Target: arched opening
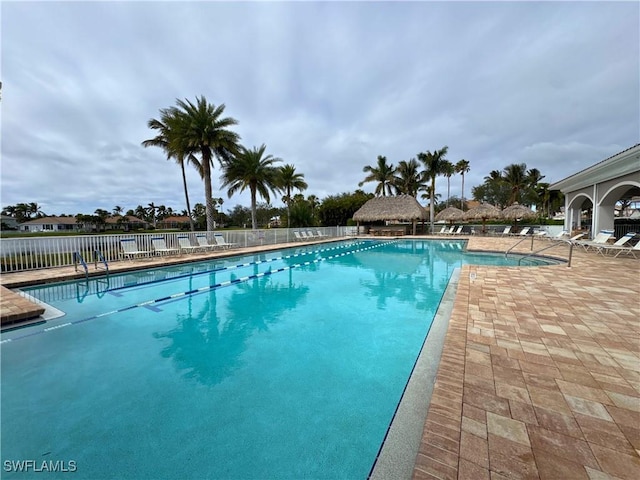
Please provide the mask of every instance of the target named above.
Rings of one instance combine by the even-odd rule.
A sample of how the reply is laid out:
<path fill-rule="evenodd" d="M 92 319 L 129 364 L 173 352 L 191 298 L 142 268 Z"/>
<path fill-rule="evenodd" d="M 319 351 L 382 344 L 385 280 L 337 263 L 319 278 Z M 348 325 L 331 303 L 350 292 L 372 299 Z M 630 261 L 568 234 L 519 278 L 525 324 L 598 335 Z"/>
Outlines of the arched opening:
<path fill-rule="evenodd" d="M 640 186 L 634 182 L 624 182 L 614 186 L 604 193 L 598 207 L 598 229 L 613 228 L 615 237 L 619 238 L 630 232 L 638 232 L 640 225 L 640 219 L 629 218 L 631 215 L 631 207 L 640 197 Z"/>
<path fill-rule="evenodd" d="M 567 207 L 566 218 L 565 224 L 570 226 L 572 235 L 580 231 L 589 230 L 591 229 L 593 213 L 593 203 L 591 198 L 585 194 L 577 194 L 570 202 Z"/>

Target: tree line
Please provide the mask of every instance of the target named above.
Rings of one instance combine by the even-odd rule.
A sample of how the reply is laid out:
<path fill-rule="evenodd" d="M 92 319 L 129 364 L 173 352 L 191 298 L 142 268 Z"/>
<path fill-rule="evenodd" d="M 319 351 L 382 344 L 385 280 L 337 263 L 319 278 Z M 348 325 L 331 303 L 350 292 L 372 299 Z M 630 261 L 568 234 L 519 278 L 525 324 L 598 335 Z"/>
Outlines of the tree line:
<path fill-rule="evenodd" d="M 231 128 L 239 123 L 236 119 L 224 116 L 225 104 L 215 105 L 208 102 L 203 95 L 194 101 L 176 99 L 176 106 L 160 109 L 159 117 L 148 120 L 147 125 L 156 135 L 142 142 L 142 147 L 161 147 L 168 160 L 173 160 L 181 169 L 186 208 L 179 213 L 188 217 L 191 229 L 202 228 L 213 230 L 217 219 L 218 223 L 231 219 L 231 225 L 248 212 L 242 207 L 238 206 L 226 215 L 217 206 L 222 207 L 223 199 L 213 197 L 211 176 L 217 160 L 220 170 L 220 183 L 229 198 L 248 189 L 251 198 L 250 221 L 253 230 L 264 224 L 264 213 L 285 218 L 287 227 L 323 224 L 328 225 L 346 224 L 351 215 L 371 196 L 360 191 L 331 196 L 320 202 L 313 194 L 306 198 L 294 191 L 302 192 L 309 187 L 302 174 L 291 164 L 278 165 L 284 161 L 266 152 L 266 145 L 247 147 L 240 144 L 240 136 Z M 450 203 L 450 184 L 452 175 L 460 174 L 462 185 L 459 203 L 461 210 L 465 209 L 465 176 L 470 170 L 470 162 L 464 158 L 454 163 L 446 158 L 448 146 L 417 153 L 415 158 L 400 161 L 397 167 L 387 161 L 386 156 L 378 155 L 376 164 L 362 167 L 367 176 L 357 185 L 375 181 L 375 195 L 405 194 L 429 200 L 430 219 L 432 228 L 439 195 L 436 191 L 436 178 L 444 175 L 447 179 L 447 207 Z M 503 207 L 516 202 L 536 206 L 549 212 L 559 198 L 548 190 L 549 184 L 541 183 L 543 177 L 537 169 L 526 170 L 526 164 L 513 164 L 500 171 L 491 171 L 483 184 L 472 188 L 473 198 Z M 140 206 L 125 212 L 153 224 L 175 213 L 171 208 L 151 203 L 146 207 Z M 205 204 L 197 204 L 191 208 L 185 170 L 188 166 L 195 168 L 204 184 Z M 45 215 L 36 203 L 20 204 L 3 208 L 3 214 L 12 216 L 22 222 Z M 99 225 L 105 222 L 111 213 L 98 208 L 93 215 L 79 214 L 83 221 Z M 279 212 L 270 205 L 271 195 L 282 194 L 287 213 Z M 120 215 L 123 209 L 117 205 L 113 215 Z M 263 201 L 258 219 L 259 196 Z"/>
<path fill-rule="evenodd" d="M 459 204 L 461 211 L 466 208 L 464 193 L 464 175 L 470 171 L 470 162 L 464 159 L 453 163 L 446 158 L 449 147 L 445 146 L 439 149 L 418 153 L 415 158 L 400 161 L 397 167 L 387 161 L 385 156 L 379 155 L 374 166 L 368 165 L 362 168 L 367 175 L 358 185 L 370 182 L 376 182 L 375 194 L 379 196 L 405 194 L 417 198 L 422 191 L 421 198 L 429 200 L 430 220 L 432 230 L 436 210 L 439 209 L 437 199 L 441 196 L 435 192 L 436 178 L 441 175 L 447 178 L 447 201 L 441 208 L 450 206 L 451 197 L 450 192 L 451 177 L 456 174 L 460 174 L 462 179 L 461 198 L 452 203 Z M 483 184 L 472 188 L 472 196 L 474 200 L 493 204 L 501 208 L 517 203 L 529 206 L 535 206 L 542 216 L 548 216 L 559 209 L 564 200 L 561 192 L 549 190 L 549 184 L 540 181 L 545 178 L 537 168 L 527 169 L 526 163 L 508 165 L 502 171 L 495 170 L 485 177 Z"/>

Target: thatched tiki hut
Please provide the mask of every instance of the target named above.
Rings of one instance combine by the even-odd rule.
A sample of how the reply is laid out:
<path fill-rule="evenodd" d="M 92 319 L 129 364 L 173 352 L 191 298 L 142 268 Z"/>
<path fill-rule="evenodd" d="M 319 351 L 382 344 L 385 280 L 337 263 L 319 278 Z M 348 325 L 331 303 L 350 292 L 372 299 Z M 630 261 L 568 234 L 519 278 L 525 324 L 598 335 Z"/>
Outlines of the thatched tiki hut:
<path fill-rule="evenodd" d="M 423 221 L 428 218 L 428 214 L 415 198 L 409 195 L 401 195 L 399 196 L 386 196 L 376 197 L 366 202 L 359 210 L 354 213 L 353 218 L 357 223 L 359 232 L 360 222 L 387 221 L 411 221 L 413 236 L 416 232 L 416 223 L 419 219 Z"/>

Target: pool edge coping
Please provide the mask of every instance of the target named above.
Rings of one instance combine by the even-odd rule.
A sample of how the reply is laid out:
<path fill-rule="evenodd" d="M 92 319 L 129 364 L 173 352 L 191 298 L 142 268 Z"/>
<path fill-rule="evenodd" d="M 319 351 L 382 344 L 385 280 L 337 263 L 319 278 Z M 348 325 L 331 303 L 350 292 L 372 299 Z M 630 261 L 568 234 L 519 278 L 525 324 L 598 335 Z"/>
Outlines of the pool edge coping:
<path fill-rule="evenodd" d="M 461 268 L 456 268 L 453 272 L 440 302 L 432 323 L 400 402 L 383 444 L 368 478 L 372 480 L 411 479 L 423 434 L 423 429 L 429 408 L 447 332 L 457 293 Z"/>

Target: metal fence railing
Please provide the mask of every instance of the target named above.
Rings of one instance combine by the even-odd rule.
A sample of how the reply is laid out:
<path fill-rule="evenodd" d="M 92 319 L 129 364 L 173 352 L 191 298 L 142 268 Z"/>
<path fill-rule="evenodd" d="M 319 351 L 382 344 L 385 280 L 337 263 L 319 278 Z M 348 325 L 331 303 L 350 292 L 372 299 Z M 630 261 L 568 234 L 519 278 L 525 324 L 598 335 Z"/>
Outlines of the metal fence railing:
<path fill-rule="evenodd" d="M 125 259 L 120 240 L 133 239 L 138 252 L 143 252 L 140 256 L 155 255 L 152 239 L 162 237 L 168 248 L 180 249 L 178 238 L 187 235 L 192 245 L 197 245 L 195 232 L 177 232 L 134 233 L 91 235 L 59 236 L 46 236 L 0 239 L 0 268 L 2 272 L 13 272 L 74 265 L 74 253 L 79 253 L 88 264 L 94 263 L 95 251 L 99 251 L 104 260 L 109 263 Z M 239 247 L 249 247 L 265 245 L 274 245 L 296 241 L 294 232 L 309 231 L 319 238 L 333 238 L 347 235 L 347 227 L 333 227 L 294 228 L 288 229 L 284 228 L 257 230 L 228 230 L 209 232 L 196 232 L 200 235 L 205 234 L 211 244 L 215 243 L 214 234 L 222 234 L 226 242 L 234 244 Z"/>

